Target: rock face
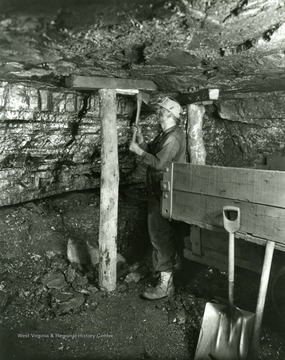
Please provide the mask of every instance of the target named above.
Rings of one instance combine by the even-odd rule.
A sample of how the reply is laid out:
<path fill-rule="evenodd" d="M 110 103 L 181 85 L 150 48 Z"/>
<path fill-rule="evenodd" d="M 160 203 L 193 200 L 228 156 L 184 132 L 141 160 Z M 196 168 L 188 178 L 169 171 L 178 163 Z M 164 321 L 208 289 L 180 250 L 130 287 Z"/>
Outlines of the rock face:
<path fill-rule="evenodd" d="M 65 77 L 71 75 L 114 77 L 152 80 L 157 84 L 158 93 L 152 95 L 152 105 L 161 94 L 170 93 L 175 96 L 192 88 L 217 88 L 228 95 L 206 107 L 203 128 L 203 134 L 206 152 L 206 164 L 233 166 L 263 166 L 267 154 L 284 154 L 284 96 L 285 38 L 284 34 L 285 14 L 284 2 L 279 0 L 243 1 L 204 1 L 188 0 L 158 1 L 140 0 L 139 6 L 134 0 L 110 1 L 99 1 L 86 0 L 83 5 L 75 1 L 52 0 L 47 3 L 38 1 L 3 0 L 0 5 L 0 128 L 0 205 L 9 205 L 67 191 L 92 188 L 100 185 L 100 132 L 99 99 L 96 92 L 75 92 L 63 87 Z M 134 117 L 135 99 L 125 96 L 118 97 L 118 129 L 120 176 L 121 184 L 144 180 L 144 172 L 140 162 L 128 150 L 130 135 L 129 126 Z M 147 140 L 153 138 L 156 131 L 155 118 L 151 107 L 141 116 Z M 181 123 L 186 132 L 186 113 Z"/>
<path fill-rule="evenodd" d="M 86 93 L 72 92 L 62 88 L 44 86 L 40 84 L 14 83 L 0 82 L 0 96 L 0 123 L 1 140 L 0 147 L 0 205 L 8 205 L 73 190 L 80 190 L 100 186 L 100 127 L 99 98 L 96 93 Z M 284 123 L 285 109 L 283 92 L 257 94 L 253 92 L 245 98 L 222 99 L 207 107 L 204 117 L 203 132 L 207 164 L 230 166 L 264 166 L 266 155 L 272 154 L 281 155 L 284 151 L 284 143 L 285 127 Z M 121 183 L 144 182 L 144 170 L 139 159 L 129 152 L 128 148 L 131 136 L 130 127 L 135 108 L 135 98 L 128 96 L 118 96 L 118 131 L 120 178 Z M 142 124 L 147 141 L 156 135 L 157 128 L 155 116 L 150 107 L 147 113 L 142 114 Z M 186 133 L 186 109 L 180 123 Z"/>
<path fill-rule="evenodd" d="M 254 167 L 261 168 L 265 165 L 268 155 L 285 155 L 285 147 L 284 140 L 285 130 L 284 113 L 285 109 L 284 100 L 284 93 L 278 92 L 274 94 L 270 93 L 264 93 L 262 97 L 258 94 L 248 94 L 246 98 L 240 98 L 228 100 L 222 100 L 216 103 L 215 107 L 208 107 L 207 112 L 204 118 L 204 139 L 207 156 L 206 163 L 215 165 L 245 167 Z"/>
<path fill-rule="evenodd" d="M 1 191 L 0 204 L 5 205 L 33 199 L 66 191 L 82 189 L 98 186 L 100 179 L 100 133 L 99 98 L 97 94 L 84 94 L 69 92 L 63 89 L 45 87 L 20 83 L 0 82 L 0 89 L 0 130 L 1 134 L 0 153 L 0 187 Z M 118 97 L 118 137 L 121 150 L 121 175 L 122 179 L 128 175 L 130 162 L 123 156 L 125 144 L 130 135 L 129 125 L 133 110 L 133 99 Z"/>

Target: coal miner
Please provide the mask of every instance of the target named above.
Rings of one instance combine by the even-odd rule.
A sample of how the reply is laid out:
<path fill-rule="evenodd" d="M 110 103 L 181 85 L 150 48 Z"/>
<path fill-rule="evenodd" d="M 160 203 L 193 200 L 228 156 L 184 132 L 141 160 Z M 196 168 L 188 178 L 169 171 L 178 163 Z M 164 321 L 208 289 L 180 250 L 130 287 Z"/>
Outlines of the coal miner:
<path fill-rule="evenodd" d="M 160 133 L 149 143 L 145 142 L 140 126 L 136 126 L 136 140 L 130 144 L 130 150 L 142 158 L 147 167 L 146 177 L 149 191 L 148 202 L 148 230 L 153 249 L 153 267 L 156 274 L 158 274 L 158 284 L 154 287 L 150 287 L 142 294 L 144 298 L 152 300 L 160 299 L 174 294 L 173 273 L 178 246 L 177 240 L 177 235 L 174 224 L 161 216 L 160 200 L 162 193 L 160 184 L 163 178 L 163 173 L 167 162 L 186 162 L 186 139 L 184 134 L 178 124 L 181 112 L 181 106 L 172 98 L 166 97 L 163 101 L 159 102 L 157 120 L 161 129 Z"/>

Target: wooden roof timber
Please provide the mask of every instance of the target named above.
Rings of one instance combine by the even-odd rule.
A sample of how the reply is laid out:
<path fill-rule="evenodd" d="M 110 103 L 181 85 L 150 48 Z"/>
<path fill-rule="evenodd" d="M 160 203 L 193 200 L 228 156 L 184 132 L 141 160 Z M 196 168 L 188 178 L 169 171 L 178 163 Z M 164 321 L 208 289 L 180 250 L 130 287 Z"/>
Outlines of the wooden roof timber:
<path fill-rule="evenodd" d="M 177 99 L 180 104 L 183 105 L 191 104 L 196 103 L 204 103 L 204 102 L 208 103 L 209 101 L 216 100 L 219 98 L 219 89 L 200 89 L 198 90 L 180 94 Z"/>
<path fill-rule="evenodd" d="M 115 89 L 117 94 L 132 95 L 136 95 L 140 91 L 157 91 L 159 90 L 156 84 L 150 80 L 146 80 L 122 78 L 113 78 L 105 77 L 85 76 L 72 75 L 65 78 L 65 82 L 66 86 L 75 90 L 88 90 L 111 89 Z M 284 90 L 268 91 L 245 91 L 234 89 L 203 88 L 199 88 L 192 91 L 180 93 L 176 97 L 177 100 L 182 106 L 195 103 L 205 105 L 210 104 L 214 101 L 218 100 L 239 99 L 253 97 L 266 97 L 270 94 L 273 94 L 277 96 L 284 93 Z"/>
<path fill-rule="evenodd" d="M 157 90 L 157 85 L 153 81 L 147 80 L 130 79 L 116 78 L 100 77 L 88 76 L 81 76 L 73 75 L 66 78 L 65 83 L 67 87 L 77 90 L 87 90 L 110 89 L 115 89 L 119 93 L 128 94 L 128 90 L 131 94 L 135 93 L 131 90 L 153 91 Z"/>
<path fill-rule="evenodd" d="M 235 89 L 229 90 L 213 88 L 204 88 L 194 91 L 190 91 L 186 93 L 179 93 L 176 99 L 182 106 L 191 104 L 195 103 L 197 104 L 201 104 L 205 105 L 213 103 L 213 101 L 220 100 L 220 101 L 227 100 L 257 98 L 266 98 L 269 96 L 275 96 L 277 97 L 284 96 L 285 92 L 285 87 L 284 90 L 268 91 L 244 91 Z"/>

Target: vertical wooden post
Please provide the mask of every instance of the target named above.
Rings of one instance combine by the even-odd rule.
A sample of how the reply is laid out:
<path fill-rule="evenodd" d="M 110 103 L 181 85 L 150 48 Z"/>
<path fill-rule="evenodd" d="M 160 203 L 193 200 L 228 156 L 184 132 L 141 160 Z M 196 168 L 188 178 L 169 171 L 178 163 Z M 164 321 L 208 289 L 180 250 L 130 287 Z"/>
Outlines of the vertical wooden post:
<path fill-rule="evenodd" d="M 188 149 L 187 147 L 189 157 L 191 163 L 196 164 L 204 165 L 206 161 L 206 153 L 203 138 L 202 128 L 203 124 L 203 118 L 205 111 L 205 109 L 203 105 L 191 104 L 187 105 L 187 109 L 188 121 L 187 125 L 188 143 Z"/>
<path fill-rule="evenodd" d="M 187 107 L 187 114 L 188 118 L 187 125 L 187 133 L 188 137 L 187 146 L 188 155 L 191 163 L 201 165 L 205 165 L 206 161 L 206 153 L 204 144 L 203 139 L 203 133 L 202 129 L 203 125 L 203 118 L 205 111 L 204 105 L 190 104 Z M 190 239 L 192 246 L 192 253 L 198 256 L 202 256 L 202 236 L 201 229 L 197 226 L 192 225 L 190 228 Z"/>
<path fill-rule="evenodd" d="M 118 191 L 119 179 L 118 156 L 117 123 L 116 118 L 117 114 L 116 91 L 111 89 L 99 89 L 100 105 L 101 129 L 101 178 L 100 201 L 100 216 L 99 239 L 99 286 L 102 290 L 111 291 L 115 290 L 116 286 L 116 263 L 117 251 L 116 247 L 117 233 L 118 205 Z"/>

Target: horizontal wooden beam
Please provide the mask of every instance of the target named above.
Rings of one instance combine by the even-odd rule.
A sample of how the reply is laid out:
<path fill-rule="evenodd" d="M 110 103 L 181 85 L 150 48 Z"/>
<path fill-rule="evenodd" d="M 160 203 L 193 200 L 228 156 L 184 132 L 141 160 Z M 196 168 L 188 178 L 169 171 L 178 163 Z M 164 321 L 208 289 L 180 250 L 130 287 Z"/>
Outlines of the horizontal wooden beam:
<path fill-rule="evenodd" d="M 186 93 L 182 93 L 178 96 L 177 100 L 181 105 L 185 105 L 199 102 L 199 103 L 207 101 L 217 100 L 219 97 L 219 89 L 202 89 L 200 90 Z"/>
<path fill-rule="evenodd" d="M 269 91 L 252 91 L 232 90 L 225 90 L 225 89 L 220 91 L 219 100 L 228 100 L 241 99 L 258 98 L 279 97 L 284 97 L 285 95 L 285 91 L 283 90 L 273 91 L 275 90 Z"/>
<path fill-rule="evenodd" d="M 172 219 L 185 222 L 191 224 L 197 225 L 204 228 L 208 225 L 210 229 L 217 230 L 218 228 L 223 229 L 223 217 L 222 210 L 224 206 L 239 206 L 241 213 L 241 225 L 239 233 L 249 234 L 256 237 L 274 241 L 279 243 L 285 245 L 285 230 L 284 226 L 285 220 L 285 209 L 251 203 L 243 201 L 238 201 L 231 199 L 214 197 L 214 196 L 203 195 L 178 191 L 174 191 L 172 202 Z"/>
<path fill-rule="evenodd" d="M 245 233 L 238 232 L 234 234 L 236 238 L 242 239 L 248 242 L 256 244 L 262 246 L 266 246 L 268 239 L 260 238 L 262 237 L 253 236 L 249 234 Z M 226 235 L 228 239 L 228 233 L 225 233 L 225 230 L 219 227 L 213 226 L 206 223 L 193 220 L 190 225 L 195 225 L 199 227 L 208 231 L 214 232 L 218 234 L 220 234 L 216 236 L 221 236 Z M 276 243 L 276 244 L 275 248 L 281 252 L 285 252 L 285 248 L 284 244 L 280 243 Z M 189 220 L 188 222 L 184 221 L 189 224 Z M 175 217 L 172 218 L 175 219 Z"/>
<path fill-rule="evenodd" d="M 139 90 L 137 89 L 115 89 L 115 90 L 117 94 L 128 95 L 135 95 L 139 93 Z"/>
<path fill-rule="evenodd" d="M 222 252 L 215 249 L 215 248 L 211 249 L 203 246 L 203 258 L 196 255 L 191 251 L 187 249 L 184 250 L 184 256 L 189 260 L 195 261 L 204 264 L 208 266 L 212 266 L 221 270 L 226 271 L 228 270 L 228 262 L 227 251 Z M 255 252 L 255 258 L 253 255 L 251 260 L 246 259 L 246 260 L 240 257 L 236 256 L 235 262 L 235 266 L 257 272 L 261 272 L 262 268 L 262 262 L 261 265 L 252 262 L 252 259 L 254 259 L 258 256 Z M 228 247 L 227 242 L 222 242 L 226 251 Z M 263 253 L 257 258 L 263 260 Z M 221 239 L 217 237 L 216 240 L 216 244 Z M 262 246 L 258 246 L 258 249 L 263 250 Z"/>
<path fill-rule="evenodd" d="M 65 82 L 66 86 L 73 89 L 78 90 L 87 90 L 110 89 L 126 89 L 130 90 L 134 89 L 148 91 L 153 91 L 157 90 L 157 86 L 153 81 L 147 80 L 128 79 L 116 78 L 99 77 L 87 76 L 81 76 L 73 75 L 65 78 Z"/>
<path fill-rule="evenodd" d="M 201 263 L 206 265 L 215 267 L 221 270 L 228 270 L 228 233 L 216 232 L 205 229 L 201 229 L 202 249 L 202 256 L 194 254 L 191 244 L 188 239 L 186 239 L 184 255 L 187 259 Z M 256 237 L 252 243 L 250 239 L 245 239 L 234 237 L 236 238 L 235 245 L 235 264 L 236 266 L 260 273 L 263 267 L 264 247 L 259 245 L 266 245 L 266 241 L 256 243 Z M 280 269 L 284 263 L 284 254 L 280 251 L 275 253 L 274 257 L 274 261 L 272 265 L 272 271 L 273 277 Z M 278 248 L 277 244 L 276 248 Z"/>
<path fill-rule="evenodd" d="M 243 168 L 224 167 L 214 166 L 202 166 L 191 164 L 174 164 L 173 181 L 173 190 L 175 190 L 213 196 L 235 200 L 247 201 L 248 202 L 285 208 L 285 173 L 280 171 L 274 171 Z"/>

